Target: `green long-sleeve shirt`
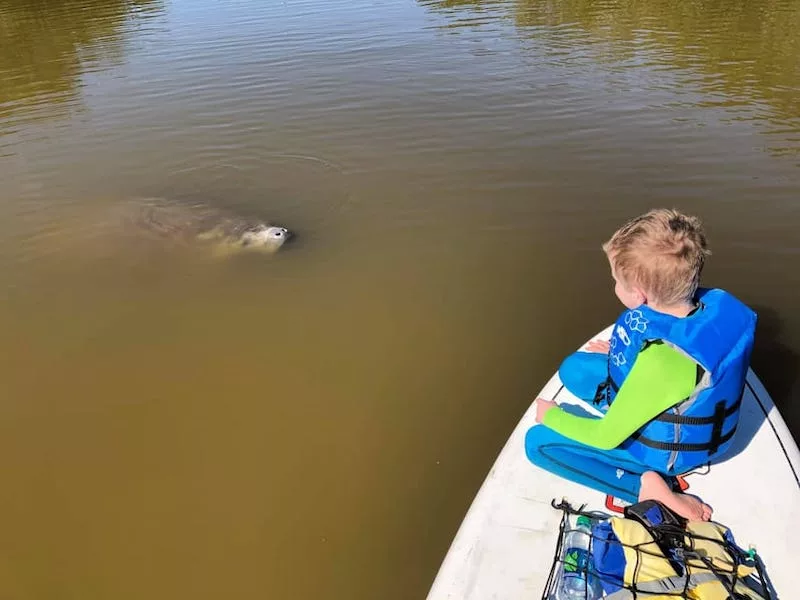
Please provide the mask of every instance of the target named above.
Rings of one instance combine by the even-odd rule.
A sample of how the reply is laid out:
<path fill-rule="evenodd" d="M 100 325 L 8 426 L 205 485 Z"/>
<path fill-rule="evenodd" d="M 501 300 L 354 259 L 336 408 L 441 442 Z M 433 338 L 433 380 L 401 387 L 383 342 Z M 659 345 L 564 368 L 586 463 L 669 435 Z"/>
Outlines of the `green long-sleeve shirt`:
<path fill-rule="evenodd" d="M 692 393 L 697 381 L 697 363 L 665 343 L 650 345 L 640 352 L 608 410 L 602 418 L 582 417 L 570 414 L 559 408 L 553 408 L 546 413 L 543 424 L 561 434 L 578 442 L 601 449 L 611 449 L 616 447 L 642 426 L 658 415 L 686 398 Z"/>

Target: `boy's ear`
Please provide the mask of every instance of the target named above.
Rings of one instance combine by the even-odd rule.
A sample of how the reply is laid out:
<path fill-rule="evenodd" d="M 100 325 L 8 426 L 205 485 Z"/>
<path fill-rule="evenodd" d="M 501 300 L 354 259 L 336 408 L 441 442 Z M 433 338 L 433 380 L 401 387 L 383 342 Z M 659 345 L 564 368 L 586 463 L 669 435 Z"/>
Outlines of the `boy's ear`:
<path fill-rule="evenodd" d="M 632 290 L 637 300 L 639 305 L 644 305 L 648 304 L 648 300 L 647 295 L 641 288 L 634 286 Z"/>

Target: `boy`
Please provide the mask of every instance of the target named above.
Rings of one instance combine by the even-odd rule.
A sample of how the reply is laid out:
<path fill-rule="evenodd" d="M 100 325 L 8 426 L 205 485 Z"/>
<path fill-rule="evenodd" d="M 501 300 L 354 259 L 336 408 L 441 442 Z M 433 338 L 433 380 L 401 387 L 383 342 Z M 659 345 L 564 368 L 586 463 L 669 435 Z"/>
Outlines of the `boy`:
<path fill-rule="evenodd" d="M 596 403 L 605 414 L 602 418 L 581 417 L 565 412 L 553 402 L 537 398 L 537 424 L 527 432 L 525 444 L 528 458 L 535 464 L 561 476 L 631 502 L 655 498 L 690 520 L 710 520 L 711 509 L 697 498 L 675 491 L 675 476 L 707 463 L 726 452 L 738 422 L 740 403 L 753 343 L 756 314 L 722 289 L 698 289 L 701 271 L 709 249 L 699 220 L 673 210 L 657 209 L 629 221 L 602 246 L 610 263 L 616 294 L 626 309 L 615 323 L 610 342 L 594 340 L 586 350 L 569 356 L 558 369 L 563 383 L 576 397 Z"/>

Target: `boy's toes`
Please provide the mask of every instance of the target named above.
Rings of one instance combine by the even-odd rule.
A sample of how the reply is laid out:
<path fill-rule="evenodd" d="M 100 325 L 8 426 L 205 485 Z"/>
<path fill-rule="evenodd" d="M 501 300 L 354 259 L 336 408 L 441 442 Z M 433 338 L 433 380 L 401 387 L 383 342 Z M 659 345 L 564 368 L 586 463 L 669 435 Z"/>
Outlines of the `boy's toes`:
<path fill-rule="evenodd" d="M 708 505 L 703 503 L 702 517 L 700 518 L 704 521 L 708 521 L 710 520 L 713 513 L 713 509 Z"/>

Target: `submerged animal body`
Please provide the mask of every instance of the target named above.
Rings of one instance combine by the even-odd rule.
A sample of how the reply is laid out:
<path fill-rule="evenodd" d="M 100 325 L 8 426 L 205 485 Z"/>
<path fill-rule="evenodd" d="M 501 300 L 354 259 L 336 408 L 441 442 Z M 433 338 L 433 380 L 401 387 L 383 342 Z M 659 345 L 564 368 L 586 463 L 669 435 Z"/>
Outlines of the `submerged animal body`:
<path fill-rule="evenodd" d="M 201 243 L 210 245 L 216 255 L 228 255 L 240 252 L 255 251 L 270 253 L 277 251 L 292 237 L 292 233 L 284 227 L 237 215 L 202 204 L 192 204 L 153 198 L 133 202 L 125 209 L 124 220 L 134 231 L 146 233 L 164 239 L 185 244 Z"/>

